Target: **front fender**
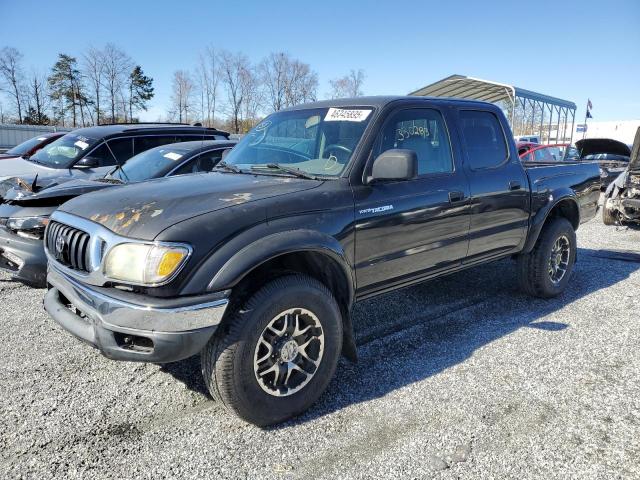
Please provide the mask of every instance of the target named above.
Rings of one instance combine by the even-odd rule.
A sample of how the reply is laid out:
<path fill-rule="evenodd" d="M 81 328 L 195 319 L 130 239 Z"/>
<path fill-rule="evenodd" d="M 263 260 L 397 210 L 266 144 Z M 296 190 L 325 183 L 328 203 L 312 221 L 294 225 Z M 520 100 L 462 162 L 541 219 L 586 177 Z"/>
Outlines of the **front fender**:
<path fill-rule="evenodd" d="M 333 236 L 314 230 L 301 229 L 267 234 L 243 246 L 237 246 L 233 253 L 215 252 L 200 267 L 189 283 L 201 286 L 206 282 L 208 291 L 217 291 L 229 289 L 236 285 L 250 272 L 257 267 L 270 260 L 283 254 L 306 251 L 311 251 L 324 254 L 336 261 L 348 281 L 349 287 L 348 297 L 350 306 L 353 301 L 355 292 L 355 279 L 353 270 L 348 261 L 342 245 Z"/>

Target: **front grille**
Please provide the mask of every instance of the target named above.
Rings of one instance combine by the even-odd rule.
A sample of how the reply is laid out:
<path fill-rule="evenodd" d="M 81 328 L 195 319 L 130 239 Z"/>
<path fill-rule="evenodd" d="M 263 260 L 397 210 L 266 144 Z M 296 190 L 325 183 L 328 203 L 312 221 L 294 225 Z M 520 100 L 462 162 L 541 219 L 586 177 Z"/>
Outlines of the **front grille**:
<path fill-rule="evenodd" d="M 83 231 L 55 221 L 51 221 L 48 227 L 46 241 L 47 249 L 52 256 L 61 264 L 75 270 L 89 272 L 90 268 L 89 243 L 90 235 Z"/>

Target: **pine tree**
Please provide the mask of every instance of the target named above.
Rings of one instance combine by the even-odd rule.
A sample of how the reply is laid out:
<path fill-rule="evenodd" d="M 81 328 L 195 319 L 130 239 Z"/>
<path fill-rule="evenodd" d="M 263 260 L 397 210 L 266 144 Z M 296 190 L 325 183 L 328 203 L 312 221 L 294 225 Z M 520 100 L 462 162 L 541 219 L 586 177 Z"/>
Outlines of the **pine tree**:
<path fill-rule="evenodd" d="M 133 121 L 133 110 L 147 110 L 147 102 L 153 98 L 154 94 L 153 79 L 145 75 L 141 68 L 138 64 L 132 71 L 129 77 L 129 113 L 130 121 Z"/>
<path fill-rule="evenodd" d="M 50 87 L 52 100 L 60 105 L 58 115 L 64 117 L 70 108 L 72 115 L 72 126 L 78 126 L 78 107 L 82 124 L 85 125 L 84 114 L 84 108 L 89 101 L 83 91 L 82 82 L 82 78 L 77 66 L 77 62 L 76 58 L 65 54 L 59 54 L 58 60 L 53 66 L 51 75 L 47 78 Z"/>

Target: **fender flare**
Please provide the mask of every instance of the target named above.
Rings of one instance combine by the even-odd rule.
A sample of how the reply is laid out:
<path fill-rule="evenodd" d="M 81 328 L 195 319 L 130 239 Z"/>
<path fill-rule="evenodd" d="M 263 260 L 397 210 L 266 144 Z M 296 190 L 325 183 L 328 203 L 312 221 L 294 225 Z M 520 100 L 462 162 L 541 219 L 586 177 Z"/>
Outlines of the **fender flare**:
<path fill-rule="evenodd" d="M 334 260 L 340 266 L 349 286 L 348 298 L 350 307 L 355 297 L 355 278 L 353 270 L 346 258 L 346 255 L 342 246 L 335 238 L 317 231 L 302 229 L 270 234 L 247 245 L 230 257 L 215 274 L 207 286 L 207 290 L 211 291 L 227 289 L 237 284 L 249 273 L 261 265 L 281 255 L 299 252 L 316 252 L 326 255 Z"/>
<path fill-rule="evenodd" d="M 546 223 L 550 213 L 562 202 L 569 201 L 574 204 L 578 215 L 578 226 L 580 223 L 580 210 L 579 203 L 574 192 L 571 190 L 559 193 L 557 192 L 552 193 L 554 198 L 553 202 L 549 202 L 537 211 L 530 224 L 529 233 L 527 240 L 521 253 L 528 253 L 532 251 L 536 244 L 543 227 Z"/>
<path fill-rule="evenodd" d="M 346 298 L 346 304 L 341 307 L 343 319 L 343 354 L 351 361 L 357 362 L 357 350 L 351 315 L 351 311 L 355 300 L 355 274 L 347 259 L 342 245 L 332 236 L 316 231 L 306 229 L 279 232 L 265 236 L 247 245 L 239 250 L 226 261 L 209 282 L 207 289 L 211 291 L 230 289 L 236 285 L 250 273 L 261 265 L 279 256 L 299 252 L 315 252 L 325 255 L 334 260 L 341 270 L 346 280 L 348 287 Z"/>

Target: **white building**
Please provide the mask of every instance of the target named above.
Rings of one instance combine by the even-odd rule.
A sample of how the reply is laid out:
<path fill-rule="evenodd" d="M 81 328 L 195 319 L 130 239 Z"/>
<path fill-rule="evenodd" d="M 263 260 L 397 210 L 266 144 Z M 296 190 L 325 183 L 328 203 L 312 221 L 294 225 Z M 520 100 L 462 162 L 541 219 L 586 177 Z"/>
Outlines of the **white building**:
<path fill-rule="evenodd" d="M 589 119 L 586 124 L 587 128 L 584 132 L 584 123 L 576 124 L 574 128 L 573 141 L 577 141 L 583 138 L 609 138 L 617 140 L 627 144 L 632 144 L 637 130 L 640 125 L 640 120 L 610 121 L 596 121 Z"/>

